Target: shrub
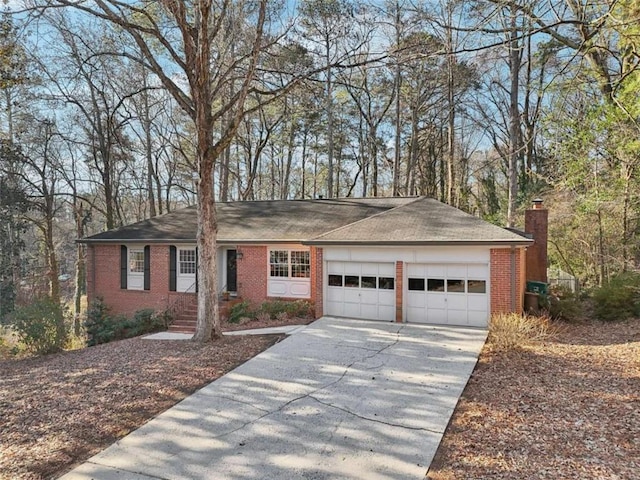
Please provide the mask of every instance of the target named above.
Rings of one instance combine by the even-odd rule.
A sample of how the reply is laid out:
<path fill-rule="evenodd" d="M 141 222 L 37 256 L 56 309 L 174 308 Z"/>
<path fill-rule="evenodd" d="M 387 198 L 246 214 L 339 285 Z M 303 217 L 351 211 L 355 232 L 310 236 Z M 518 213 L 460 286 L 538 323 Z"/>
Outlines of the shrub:
<path fill-rule="evenodd" d="M 89 346 L 110 342 L 116 340 L 138 336 L 144 334 L 166 329 L 169 321 L 169 314 L 165 312 L 158 314 L 152 309 L 143 309 L 136 311 L 131 319 L 123 315 L 110 315 L 108 307 L 101 298 L 97 298 L 90 306 L 87 313 L 87 320 L 85 324 L 87 332 Z"/>
<path fill-rule="evenodd" d="M 547 308 L 551 318 L 564 320 L 569 322 L 578 320 L 582 316 L 583 306 L 577 295 L 568 288 L 560 285 L 555 285 L 550 288 Z"/>
<path fill-rule="evenodd" d="M 239 323 L 242 318 L 252 316 L 250 304 L 248 301 L 243 301 L 230 306 L 229 312 L 227 320 L 230 323 Z"/>
<path fill-rule="evenodd" d="M 490 320 L 488 342 L 497 350 L 508 350 L 519 347 L 531 342 L 541 341 L 555 334 L 555 330 L 551 325 L 549 317 L 540 317 L 528 315 L 522 315 L 514 313 L 492 315 Z"/>
<path fill-rule="evenodd" d="M 280 300 L 275 300 L 273 301 L 268 301 L 261 304 L 260 311 L 269 314 L 271 319 L 276 319 L 280 313 L 284 313 L 289 317 L 305 317 L 310 315 L 312 311 L 311 303 L 305 300 L 288 301 Z"/>
<path fill-rule="evenodd" d="M 272 319 L 269 313 L 261 311 L 259 312 L 258 312 L 256 316 L 256 320 L 259 322 L 267 322 L 271 320 Z"/>
<path fill-rule="evenodd" d="M 16 345 L 17 339 L 14 331 L 11 327 L 0 324 L 0 359 L 8 358 L 15 354 Z"/>
<path fill-rule="evenodd" d="M 635 316 L 640 316 L 640 273 L 624 272 L 612 278 L 609 283 L 595 290 L 593 294 L 594 306 L 594 312 L 597 318 L 601 320 L 608 321 L 623 320 Z"/>
<path fill-rule="evenodd" d="M 62 350 L 66 342 L 68 330 L 66 320 L 67 313 L 60 304 L 47 297 L 35 300 L 29 305 L 16 309 L 11 315 L 17 336 L 27 351 L 40 355 L 57 352 Z"/>

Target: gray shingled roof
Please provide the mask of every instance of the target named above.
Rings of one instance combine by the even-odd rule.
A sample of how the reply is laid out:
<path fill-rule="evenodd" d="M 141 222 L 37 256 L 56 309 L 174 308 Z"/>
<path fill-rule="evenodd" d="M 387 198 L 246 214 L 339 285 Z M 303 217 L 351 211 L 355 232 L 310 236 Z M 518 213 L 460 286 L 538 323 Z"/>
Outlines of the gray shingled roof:
<path fill-rule="evenodd" d="M 423 197 L 415 198 L 381 198 L 234 202 L 217 204 L 218 232 L 217 240 L 219 244 L 300 242 L 314 245 L 333 244 L 506 244 L 531 244 L 531 240 L 511 231 L 494 225 L 433 199 Z M 195 206 L 180 210 L 85 238 L 80 242 L 91 243 L 137 242 L 194 243 L 196 238 L 197 221 Z"/>
<path fill-rule="evenodd" d="M 315 245 L 330 244 L 434 244 L 529 244 L 533 241 L 512 231 L 494 225 L 431 198 L 421 197 L 411 202 L 323 234 L 304 243 Z"/>
<path fill-rule="evenodd" d="M 402 205 L 412 202 L 415 198 L 372 198 L 356 199 L 349 198 L 343 199 L 262 201 L 218 203 L 216 207 L 218 223 L 217 243 L 254 243 L 301 242 L 343 226 Z M 88 243 L 105 242 L 167 242 L 178 243 L 195 242 L 197 227 L 196 207 L 188 207 L 180 210 L 91 236 L 80 241 Z"/>

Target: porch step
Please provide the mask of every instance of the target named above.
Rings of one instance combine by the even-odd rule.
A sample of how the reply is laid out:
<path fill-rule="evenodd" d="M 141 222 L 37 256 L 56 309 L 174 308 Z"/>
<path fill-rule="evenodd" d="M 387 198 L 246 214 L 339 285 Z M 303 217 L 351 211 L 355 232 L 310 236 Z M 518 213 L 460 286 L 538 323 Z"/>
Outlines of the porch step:
<path fill-rule="evenodd" d="M 169 325 L 168 330 L 169 332 L 182 333 L 195 333 L 197 321 L 197 298 L 194 296 L 194 300 L 185 306 L 177 315 L 174 321 Z M 235 297 L 228 300 L 220 299 L 218 307 L 221 321 L 225 321 L 228 317 L 230 308 L 243 300 L 239 298 Z"/>

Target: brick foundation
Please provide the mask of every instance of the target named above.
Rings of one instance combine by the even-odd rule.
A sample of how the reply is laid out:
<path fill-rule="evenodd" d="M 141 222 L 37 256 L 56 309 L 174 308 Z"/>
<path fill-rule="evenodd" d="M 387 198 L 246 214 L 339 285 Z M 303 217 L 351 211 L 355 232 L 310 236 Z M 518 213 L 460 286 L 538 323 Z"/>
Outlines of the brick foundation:
<path fill-rule="evenodd" d="M 512 285 L 512 252 L 510 248 L 491 249 L 490 256 L 490 263 L 491 276 L 490 280 L 491 296 L 491 314 L 504 313 L 508 313 L 514 311 L 519 313 L 523 311 L 523 305 L 525 281 L 525 261 L 524 248 L 515 248 L 513 261 L 515 268 L 515 285 Z M 511 303 L 516 303 L 513 307 Z M 515 302 L 513 296 L 515 294 Z"/>
<path fill-rule="evenodd" d="M 403 322 L 403 295 L 404 291 L 403 286 L 403 281 L 404 263 L 401 261 L 396 261 L 396 275 L 395 284 L 396 290 L 396 308 L 395 321 L 399 323 Z"/>
<path fill-rule="evenodd" d="M 313 302 L 315 311 L 315 319 L 319 318 L 323 316 L 323 248 L 311 247 L 310 251 L 311 265 L 311 301 Z"/>
<path fill-rule="evenodd" d="M 265 301 L 267 297 L 267 270 L 268 254 L 266 246 L 238 246 L 237 251 L 242 253 L 242 259 L 238 259 L 237 264 L 237 295 L 253 304 L 259 304 Z"/>
<path fill-rule="evenodd" d="M 169 245 L 150 245 L 150 291 L 120 289 L 120 272 L 119 268 L 120 256 L 120 244 L 115 245 L 93 245 L 89 247 L 87 259 L 87 290 L 89 302 L 98 297 L 102 297 L 113 314 L 122 314 L 129 315 L 142 308 L 152 308 L 156 310 L 164 310 L 170 305 L 169 278 Z"/>

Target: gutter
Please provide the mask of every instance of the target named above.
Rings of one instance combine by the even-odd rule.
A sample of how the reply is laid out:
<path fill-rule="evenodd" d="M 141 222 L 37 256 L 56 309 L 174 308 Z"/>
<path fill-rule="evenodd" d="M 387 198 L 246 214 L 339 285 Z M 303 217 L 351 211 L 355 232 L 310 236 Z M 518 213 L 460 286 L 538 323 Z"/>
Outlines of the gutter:
<path fill-rule="evenodd" d="M 444 240 L 438 241 L 374 241 L 368 240 L 364 241 L 360 240 L 356 241 L 318 241 L 310 240 L 301 242 L 302 244 L 322 247 L 325 246 L 491 246 L 502 247 L 509 246 L 513 247 L 518 246 L 528 246 L 534 244 L 533 240 L 524 239 L 522 240 L 468 240 L 456 241 L 452 240 L 448 241 Z"/>

